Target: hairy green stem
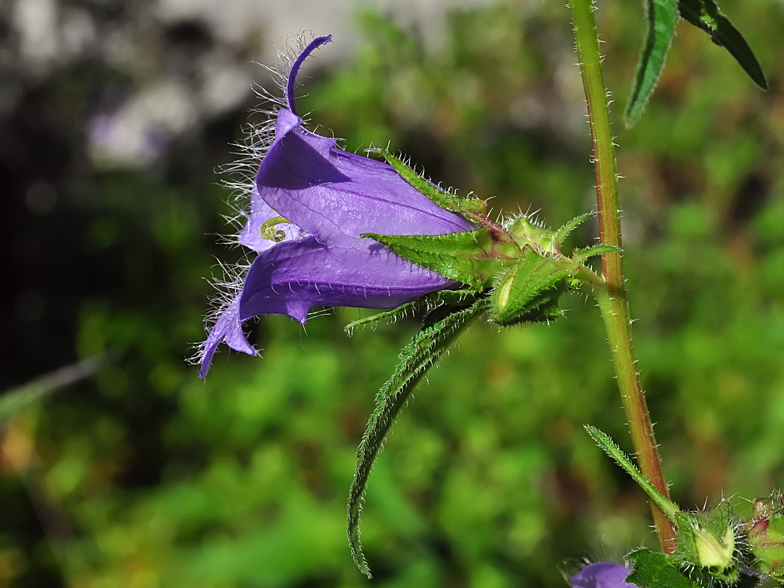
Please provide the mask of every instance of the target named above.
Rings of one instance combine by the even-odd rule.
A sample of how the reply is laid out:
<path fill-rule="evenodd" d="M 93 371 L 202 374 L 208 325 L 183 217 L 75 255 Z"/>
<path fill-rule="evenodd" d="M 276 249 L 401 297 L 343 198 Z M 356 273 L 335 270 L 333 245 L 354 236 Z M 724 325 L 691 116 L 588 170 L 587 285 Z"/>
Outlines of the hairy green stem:
<path fill-rule="evenodd" d="M 659 454 L 636 363 L 632 339 L 632 332 L 620 252 L 602 255 L 602 272 L 606 287 L 594 287 L 595 293 L 606 329 L 616 376 L 637 459 L 642 473 L 664 497 L 669 498 L 668 485 L 664 477 Z M 582 78 L 588 107 L 589 121 L 592 135 L 601 243 L 617 247 L 620 251 L 622 244 L 618 198 L 616 161 L 606 91 L 602 74 L 598 39 L 593 12 L 594 8 L 592 0 L 570 0 L 570 4 Z M 662 549 L 666 553 L 671 553 L 675 547 L 673 526 L 664 514 L 655 504 L 651 503 L 653 518 Z"/>

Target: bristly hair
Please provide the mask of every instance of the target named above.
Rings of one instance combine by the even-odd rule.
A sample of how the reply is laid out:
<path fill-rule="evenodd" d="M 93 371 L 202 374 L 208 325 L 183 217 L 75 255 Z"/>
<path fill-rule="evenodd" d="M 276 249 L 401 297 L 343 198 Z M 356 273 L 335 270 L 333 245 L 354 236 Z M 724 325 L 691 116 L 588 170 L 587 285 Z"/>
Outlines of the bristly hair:
<path fill-rule="evenodd" d="M 261 104 L 251 110 L 251 115 L 263 116 L 262 122 L 248 122 L 242 127 L 243 139 L 231 145 L 236 160 L 219 168 L 218 172 L 222 177 L 219 184 L 229 192 L 228 200 L 232 213 L 225 217 L 228 224 L 234 227 L 235 232 L 231 234 L 218 234 L 218 242 L 233 247 L 239 246 L 239 233 L 251 217 L 250 204 L 258 167 L 273 143 L 278 111 L 287 107 L 285 91 L 291 69 L 297 58 L 314 37 L 313 33 L 308 31 L 288 40 L 282 48 L 276 47 L 275 66 L 259 65 L 266 70 L 277 89 L 274 93 L 263 86 L 254 83 L 252 87 Z M 205 318 L 205 329 L 209 335 L 217 320 L 241 292 L 245 275 L 252 261 L 247 251 L 239 261 L 232 265 L 225 265 L 219 261 L 221 276 L 210 280 L 217 292 L 210 298 L 208 312 Z M 193 345 L 188 362 L 192 364 L 200 364 L 204 356 L 206 340 Z"/>

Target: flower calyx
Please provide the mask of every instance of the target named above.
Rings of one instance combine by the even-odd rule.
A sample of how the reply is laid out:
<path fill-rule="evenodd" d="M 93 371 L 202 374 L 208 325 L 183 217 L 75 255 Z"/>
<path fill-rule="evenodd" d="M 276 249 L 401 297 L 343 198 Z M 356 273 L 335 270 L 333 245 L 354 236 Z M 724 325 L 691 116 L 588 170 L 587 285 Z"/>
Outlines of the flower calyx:
<path fill-rule="evenodd" d="M 678 505 L 663 495 L 640 472 L 625 453 L 606 434 L 591 426 L 585 426 L 586 430 L 601 449 L 626 471 L 673 524 L 676 529 L 676 549 L 673 555 L 653 554 L 644 549 L 630 554 L 629 559 L 641 558 L 651 565 L 656 558 L 655 566 L 666 567 L 678 572 L 684 577 L 684 581 L 661 583 L 648 578 L 647 571 L 643 578 L 636 573 L 639 567 L 635 562 L 634 572 L 627 580 L 641 588 L 650 588 L 664 586 L 682 587 L 701 586 L 736 586 L 748 580 L 749 554 L 743 534 L 743 525 L 738 525 L 730 502 L 724 498 L 715 509 L 694 512 L 682 511 Z"/>
<path fill-rule="evenodd" d="M 574 229 L 593 215 L 589 213 L 579 216 L 556 231 L 543 227 L 526 215 L 520 215 L 502 224 L 486 217 L 486 200 L 460 196 L 442 189 L 419 175 L 402 160 L 383 149 L 375 149 L 409 184 L 444 209 L 459 214 L 477 227 L 473 230 L 440 235 L 382 235 L 369 232 L 361 236 L 374 239 L 405 259 L 463 284 L 463 289 L 475 293 L 484 292 L 490 294 L 490 319 L 502 327 L 525 322 L 548 322 L 561 316 L 558 301 L 561 294 L 585 282 L 602 285 L 602 279 L 583 264 L 589 257 L 618 251 L 613 247 L 601 245 L 573 251 L 571 258 L 560 251 L 565 240 Z"/>

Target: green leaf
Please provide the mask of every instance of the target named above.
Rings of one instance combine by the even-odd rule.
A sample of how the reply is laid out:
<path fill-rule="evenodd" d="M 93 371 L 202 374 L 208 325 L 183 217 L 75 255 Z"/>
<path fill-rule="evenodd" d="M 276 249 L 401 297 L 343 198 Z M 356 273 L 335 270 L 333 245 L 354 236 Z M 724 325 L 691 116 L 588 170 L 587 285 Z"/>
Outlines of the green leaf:
<path fill-rule="evenodd" d="M 434 271 L 448 278 L 462 282 L 477 290 L 483 289 L 500 262 L 490 258 L 493 242 L 490 232 L 486 227 L 473 231 L 461 232 L 430 236 L 426 235 L 406 235 L 392 236 L 369 233 L 360 236 L 371 238 L 383 244 L 405 259 Z"/>
<path fill-rule="evenodd" d="M 636 483 L 646 492 L 650 498 L 662 511 L 670 521 L 675 522 L 677 516 L 680 512 L 679 506 L 661 494 L 650 481 L 646 479 L 629 458 L 614 442 L 610 437 L 598 429 L 589 425 L 585 425 L 585 429 L 589 435 L 599 447 L 633 478 Z"/>
<path fill-rule="evenodd" d="M 631 128 L 638 120 L 647 102 L 655 87 L 664 66 L 678 19 L 677 0 L 647 0 L 647 30 L 646 37 L 640 57 L 634 83 L 628 104 L 624 114 L 624 121 L 627 128 Z"/>
<path fill-rule="evenodd" d="M 560 311 L 556 311 L 558 297 L 566 289 L 567 281 L 571 276 L 569 272 L 559 267 L 555 258 L 539 254 L 530 247 L 525 247 L 510 270 L 503 277 L 493 291 L 492 298 L 493 321 L 503 326 L 526 322 L 535 322 L 560 315 Z"/>
<path fill-rule="evenodd" d="M 474 301 L 471 305 L 438 318 L 434 317 L 401 351 L 399 363 L 390 379 L 382 386 L 376 397 L 376 407 L 370 418 L 357 452 L 357 465 L 349 496 L 347 533 L 354 562 L 363 573 L 370 578 L 371 574 L 361 547 L 359 525 L 366 486 L 372 466 L 382 447 L 385 438 L 399 412 L 420 380 L 470 323 L 488 308 L 488 299 L 484 297 Z"/>
<path fill-rule="evenodd" d="M 397 172 L 403 178 L 418 191 L 426 196 L 437 205 L 447 210 L 467 216 L 473 220 L 478 216 L 485 217 L 487 202 L 476 198 L 461 197 L 440 188 L 420 175 L 403 161 L 382 147 L 371 150 L 382 155 L 386 160 Z"/>
<path fill-rule="evenodd" d="M 597 245 L 575 250 L 572 254 L 572 260 L 581 264 L 586 260 L 593 257 L 611 253 L 619 253 L 620 249 L 617 246 L 602 244 Z"/>
<path fill-rule="evenodd" d="M 416 312 L 422 309 L 429 313 L 441 306 L 447 306 L 462 307 L 476 299 L 476 293 L 468 290 L 443 290 L 422 297 L 391 310 L 381 312 L 353 321 L 344 327 L 345 333 L 352 335 L 356 328 L 375 324 L 384 320 L 391 324 L 402 318 L 406 317 L 411 312 Z"/>
<path fill-rule="evenodd" d="M 644 548 L 640 548 L 627 555 L 626 559 L 633 564 L 633 572 L 626 578 L 626 582 L 641 588 L 700 588 L 699 584 L 681 573 L 674 563 L 664 554 L 650 551 Z"/>
<path fill-rule="evenodd" d="M 555 241 L 560 247 L 566 239 L 571 233 L 572 231 L 588 219 L 597 215 L 593 212 L 588 212 L 578 216 L 566 223 L 556 231 L 554 238 Z"/>
<path fill-rule="evenodd" d="M 678 7 L 681 16 L 690 23 L 708 33 L 717 45 L 725 47 L 754 82 L 761 88 L 767 90 L 768 86 L 762 67 L 748 44 L 742 35 L 721 11 L 717 3 L 713 0 L 679 0 Z"/>

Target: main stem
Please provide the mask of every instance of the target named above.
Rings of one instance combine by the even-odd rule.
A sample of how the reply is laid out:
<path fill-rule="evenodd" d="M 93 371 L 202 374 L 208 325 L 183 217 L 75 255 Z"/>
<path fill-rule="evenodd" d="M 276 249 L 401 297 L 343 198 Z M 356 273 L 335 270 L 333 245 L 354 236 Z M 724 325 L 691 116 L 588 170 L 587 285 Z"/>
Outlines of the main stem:
<path fill-rule="evenodd" d="M 606 330 L 617 380 L 638 463 L 642 473 L 664 496 L 669 498 L 669 489 L 663 474 L 660 458 L 636 363 L 621 254 L 612 253 L 602 256 L 602 273 L 606 286 L 594 288 Z M 592 0 L 570 0 L 574 31 L 589 114 L 589 120 L 592 135 L 601 243 L 614 246 L 621 250 L 622 240 L 618 202 L 617 171 L 607 98 L 602 73 L 598 39 L 594 17 Z M 655 504 L 651 503 L 652 514 L 662 550 L 666 553 L 673 553 L 675 546 L 673 525 Z"/>

